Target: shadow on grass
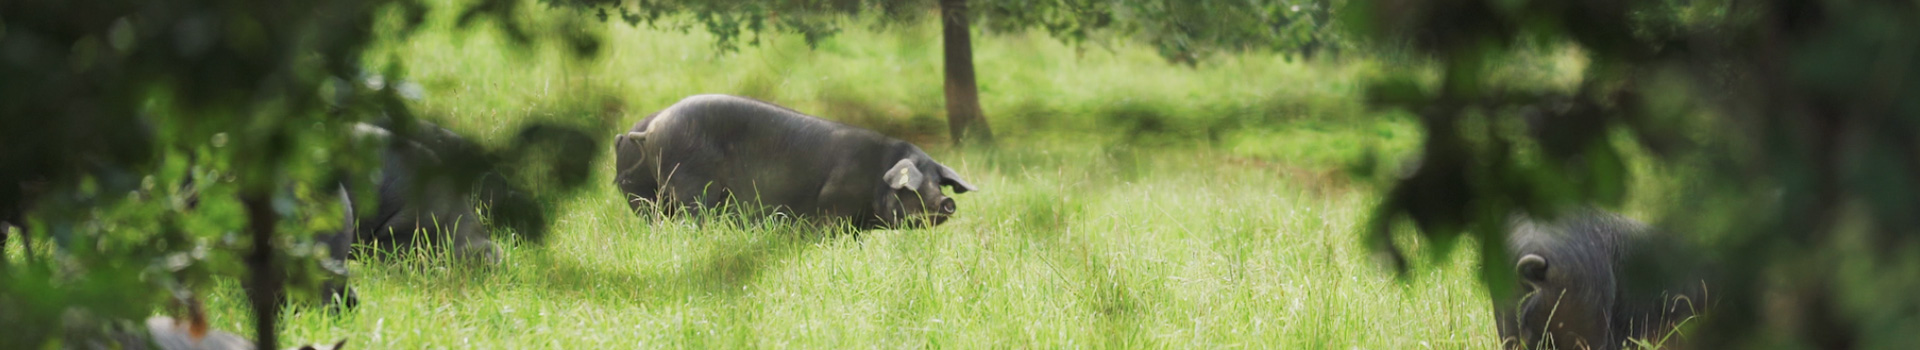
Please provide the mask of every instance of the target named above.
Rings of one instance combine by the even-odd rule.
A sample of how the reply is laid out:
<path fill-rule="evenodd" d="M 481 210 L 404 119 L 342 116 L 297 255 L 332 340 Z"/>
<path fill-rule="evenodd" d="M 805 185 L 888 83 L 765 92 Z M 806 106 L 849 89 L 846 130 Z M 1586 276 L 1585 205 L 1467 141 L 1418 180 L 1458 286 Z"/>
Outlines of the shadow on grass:
<path fill-rule="evenodd" d="M 556 255 L 553 251 L 541 249 L 523 255 L 538 271 L 526 282 L 554 293 L 578 295 L 592 300 L 634 305 L 658 304 L 676 300 L 722 297 L 738 297 L 768 267 L 799 255 L 814 243 L 833 235 L 826 232 L 795 227 L 782 227 L 749 232 L 703 244 L 705 249 L 692 258 L 677 266 L 635 271 L 597 265 L 577 259 Z"/>

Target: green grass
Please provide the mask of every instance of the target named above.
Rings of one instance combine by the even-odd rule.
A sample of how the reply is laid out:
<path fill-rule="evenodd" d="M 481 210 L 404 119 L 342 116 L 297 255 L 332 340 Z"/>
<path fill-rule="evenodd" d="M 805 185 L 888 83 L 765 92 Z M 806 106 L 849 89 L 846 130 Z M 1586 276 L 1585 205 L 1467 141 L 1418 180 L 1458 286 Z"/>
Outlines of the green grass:
<path fill-rule="evenodd" d="M 500 142 L 520 122 L 537 119 L 579 120 L 620 129 L 688 94 L 721 93 L 748 95 L 915 141 L 983 190 L 958 196 L 960 215 L 941 227 L 835 236 L 784 226 L 741 227 L 647 219 L 628 213 L 611 181 L 611 156 L 603 154 L 592 188 L 563 202 L 549 241 L 539 246 L 507 239 L 501 266 L 463 267 L 428 258 L 354 262 L 361 307 L 339 315 L 296 305 L 284 322 L 284 342 L 328 342 L 345 337 L 358 349 L 465 348 L 918 348 L 1164 348 L 1223 347 L 1341 349 L 1492 348 L 1496 342 L 1490 308 L 1466 251 L 1397 281 L 1359 241 L 1358 227 L 1374 204 L 1375 189 L 1351 182 L 1342 172 L 1370 149 L 1403 155 L 1419 142 L 1418 128 L 1405 119 L 1371 114 L 1360 107 L 1358 82 L 1373 69 L 1366 62 L 1294 62 L 1277 55 L 1219 56 L 1195 68 L 1167 64 L 1148 48 L 1123 43 L 1076 49 L 1040 35 L 994 34 L 976 40 L 983 106 L 1003 144 L 996 150 L 955 150 L 945 146 L 937 29 L 924 24 L 882 33 L 856 27 L 810 50 L 798 37 L 774 36 L 734 54 L 716 54 L 708 35 L 614 25 L 594 26 L 609 42 L 594 61 L 565 61 L 550 47 L 517 48 L 487 30 L 455 35 L 441 14 L 419 35 L 379 47 L 368 55 L 379 64 L 398 63 L 427 90 L 417 107 L 439 123 L 485 142 Z M 229 283 L 208 298 L 218 329 L 249 330 L 242 294 Z M 623 105 L 619 120 L 591 120 L 587 113 L 545 113 L 601 102 L 604 97 Z M 534 23 L 567 13 L 534 7 L 525 16 Z"/>
<path fill-rule="evenodd" d="M 288 317 L 285 339 L 316 342 L 345 337 L 366 348 L 481 347 L 517 348 L 676 347 L 1071 347 L 1490 348 L 1494 337 L 1488 306 L 1464 258 L 1413 276 L 1403 285 L 1381 269 L 1352 234 L 1370 203 L 1366 193 L 1263 166 L 1236 163 L 1217 153 L 1118 156 L 1095 149 L 994 155 L 945 153 L 937 155 L 967 173 L 985 190 L 960 196 L 963 214 L 940 228 L 832 236 L 786 227 L 696 226 L 679 220 L 651 221 L 629 214 L 612 190 L 569 202 L 549 245 L 508 245 L 505 264 L 491 268 L 445 267 L 431 259 L 355 264 L 362 306 L 340 316 L 302 307 Z M 222 328 L 245 329 L 245 312 L 237 292 L 214 296 Z"/>

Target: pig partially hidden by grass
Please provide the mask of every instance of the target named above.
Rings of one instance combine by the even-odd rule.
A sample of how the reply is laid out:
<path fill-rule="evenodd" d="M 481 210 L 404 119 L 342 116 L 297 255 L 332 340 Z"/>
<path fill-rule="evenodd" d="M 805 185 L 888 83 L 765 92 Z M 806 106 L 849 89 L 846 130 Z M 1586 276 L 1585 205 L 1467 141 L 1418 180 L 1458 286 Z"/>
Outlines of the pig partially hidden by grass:
<path fill-rule="evenodd" d="M 1635 338 L 1653 345 L 1661 343 L 1676 326 L 1689 320 L 1707 307 L 1707 282 L 1697 268 L 1684 254 L 1690 254 L 1678 240 L 1657 235 L 1647 224 L 1596 209 L 1581 209 L 1570 212 L 1549 223 L 1515 218 L 1507 245 L 1518 282 L 1512 300 L 1495 300 L 1496 319 L 1505 348 L 1617 349 Z"/>
<path fill-rule="evenodd" d="M 343 183 L 340 196 L 347 221 L 341 231 L 317 237 L 329 251 L 329 259 L 322 265 L 334 275 L 323 283 L 322 295 L 334 306 L 353 307 L 358 299 L 347 283 L 346 259 L 359 257 L 350 255 L 352 245 L 370 246 L 375 252 L 388 253 L 405 252 L 420 244 L 449 249 L 456 260 L 494 265 L 500 260 L 499 248 L 492 242 L 489 228 L 481 222 L 480 206 L 485 202 L 528 201 L 517 188 L 502 183 L 499 177 L 475 166 L 479 146 L 434 125 L 421 123 L 413 135 L 401 135 L 381 126 L 360 123 L 354 126 L 354 135 L 384 145 L 372 198 L 353 198 Z"/>

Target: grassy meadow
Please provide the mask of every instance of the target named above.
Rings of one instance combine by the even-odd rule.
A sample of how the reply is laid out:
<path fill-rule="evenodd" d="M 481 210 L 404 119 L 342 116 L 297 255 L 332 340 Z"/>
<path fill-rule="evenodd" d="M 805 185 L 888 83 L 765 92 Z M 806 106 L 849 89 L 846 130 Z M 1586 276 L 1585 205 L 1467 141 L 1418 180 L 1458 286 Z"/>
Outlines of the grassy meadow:
<path fill-rule="evenodd" d="M 442 10 L 415 36 L 384 43 L 367 55 L 379 67 L 394 64 L 423 89 L 416 106 L 427 118 L 486 143 L 499 143 L 518 123 L 545 118 L 606 125 L 610 135 L 685 96 L 709 92 L 747 95 L 914 141 L 982 190 L 956 196 L 961 211 L 955 219 L 937 228 L 831 236 L 801 227 L 732 225 L 646 218 L 629 213 L 612 181 L 612 154 L 601 153 L 593 186 L 561 202 L 551 237 L 537 245 L 503 237 L 505 262 L 493 267 L 465 267 L 430 258 L 353 263 L 360 308 L 340 315 L 298 305 L 289 309 L 282 342 L 328 342 L 345 337 L 354 349 L 477 348 L 1149 348 L 1421 349 L 1494 348 L 1496 335 L 1485 293 L 1473 276 L 1470 250 L 1433 260 L 1437 266 L 1397 278 L 1380 265 L 1358 234 L 1379 190 L 1346 172 L 1369 152 L 1406 155 L 1420 142 L 1419 127 L 1408 118 L 1363 109 L 1359 82 L 1376 67 L 1360 60 L 1304 62 L 1264 53 L 1214 57 L 1195 67 L 1168 64 L 1148 47 L 1119 41 L 1071 47 L 1040 34 L 994 33 L 975 38 L 982 105 L 1001 144 L 994 149 L 954 149 L 946 142 L 937 27 L 922 24 L 877 31 L 858 25 L 811 49 L 797 36 L 763 36 L 761 44 L 722 54 L 705 33 L 594 23 L 590 30 L 606 40 L 596 59 L 564 60 L 558 46 L 521 47 L 490 29 L 455 32 L 450 13 Z M 230 282 L 208 298 L 217 329 L 250 330 L 243 294 Z M 617 120 L 539 111 L 569 108 L 569 104 L 617 107 Z M 535 6 L 526 9 L 528 22 L 581 14 Z"/>

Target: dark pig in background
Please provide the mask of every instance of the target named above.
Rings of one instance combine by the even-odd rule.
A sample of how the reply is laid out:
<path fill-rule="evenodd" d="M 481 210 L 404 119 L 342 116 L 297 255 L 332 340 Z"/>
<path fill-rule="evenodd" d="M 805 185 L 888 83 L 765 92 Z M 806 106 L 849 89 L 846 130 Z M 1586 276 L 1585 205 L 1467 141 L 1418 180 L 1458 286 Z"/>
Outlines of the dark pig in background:
<path fill-rule="evenodd" d="M 402 252 L 418 244 L 449 244 L 455 258 L 491 263 L 499 261 L 499 255 L 474 203 L 470 191 L 462 181 L 449 181 L 444 174 L 429 171 L 444 171 L 445 160 L 433 144 L 395 135 L 389 131 L 373 125 L 356 125 L 358 135 L 386 139 L 386 150 L 380 153 L 380 168 L 374 184 L 374 198 L 353 198 L 356 212 L 355 241 L 385 252 Z"/>
<path fill-rule="evenodd" d="M 372 137 L 388 143 L 382 152 L 374 199 L 353 198 L 358 221 L 355 227 L 356 243 L 372 246 L 379 251 L 404 251 L 418 244 L 450 244 L 454 257 L 489 263 L 498 261 L 498 253 L 490 238 L 489 230 L 481 222 L 471 190 L 465 181 L 454 181 L 448 173 L 463 169 L 447 169 L 441 149 L 432 148 L 435 144 L 397 136 L 387 129 L 367 124 L 359 124 L 356 133 L 366 137 Z M 438 134 L 437 127 L 422 126 L 428 128 Z"/>
<path fill-rule="evenodd" d="M 370 247 L 375 252 L 385 253 L 402 252 L 424 245 L 448 249 L 456 260 L 492 265 L 500 260 L 499 250 L 492 241 L 490 228 L 482 223 L 479 208 L 486 204 L 512 203 L 515 208 L 538 208 L 523 191 L 487 171 L 478 146 L 434 125 L 419 123 L 412 134 L 400 135 L 387 128 L 370 124 L 355 124 L 353 134 L 381 145 L 380 166 L 372 182 L 372 198 L 358 198 L 342 184 L 340 197 L 348 221 L 342 231 L 316 237 L 328 252 L 328 258 L 320 264 L 332 275 L 322 285 L 322 294 L 332 305 L 350 307 L 357 305 L 357 297 L 348 284 L 346 260 L 354 258 L 351 247 L 356 244 Z M 542 213 L 530 211 L 512 213 L 522 218 Z M 543 216 L 527 221 L 545 225 Z"/>

